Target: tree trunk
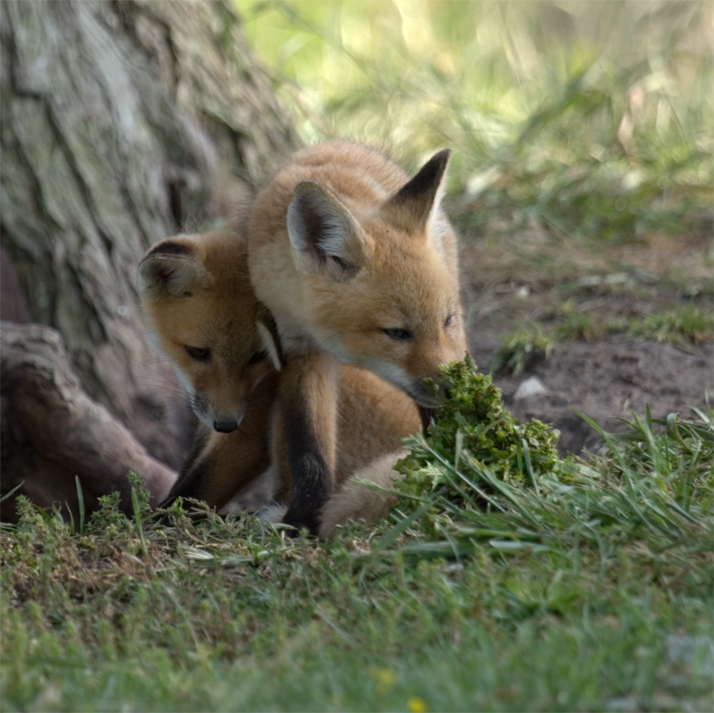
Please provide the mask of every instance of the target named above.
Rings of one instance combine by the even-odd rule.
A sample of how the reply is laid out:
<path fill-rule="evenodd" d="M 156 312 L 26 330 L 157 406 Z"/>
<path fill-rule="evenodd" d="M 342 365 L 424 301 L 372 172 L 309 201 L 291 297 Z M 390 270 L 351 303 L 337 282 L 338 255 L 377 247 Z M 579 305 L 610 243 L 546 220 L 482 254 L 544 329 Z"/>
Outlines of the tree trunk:
<path fill-rule="evenodd" d="M 0 209 L 2 237 L 2 318 L 50 325 L 60 332 L 83 390 L 131 430 L 152 456 L 176 469 L 190 424 L 187 408 L 168 363 L 155 352 L 141 317 L 136 289 L 136 266 L 150 244 L 181 229 L 187 221 L 193 225 L 214 220 L 245 184 L 257 185 L 281 157 L 299 145 L 271 90 L 264 71 L 250 55 L 236 17 L 226 2 L 64 0 L 60 2 L 3 1 L 0 5 L 0 149 Z"/>
<path fill-rule="evenodd" d="M 177 474 L 150 457 L 129 431 L 104 408 L 85 395 L 69 366 L 60 335 L 55 330 L 39 325 L 20 325 L 3 322 L 1 334 L 2 404 L 1 439 L 3 470 L 3 489 L 7 492 L 15 488 L 43 508 L 56 504 L 67 508 L 77 522 L 80 515 L 75 477 L 79 478 L 87 513 L 97 508 L 99 497 L 113 491 L 121 493 L 120 505 L 125 512 L 131 513 L 131 486 L 127 476 L 130 471 L 141 474 L 152 496 L 150 503 L 155 505 L 168 495 Z M 15 520 L 14 502 L 6 501 L 0 504 L 0 520 Z"/>

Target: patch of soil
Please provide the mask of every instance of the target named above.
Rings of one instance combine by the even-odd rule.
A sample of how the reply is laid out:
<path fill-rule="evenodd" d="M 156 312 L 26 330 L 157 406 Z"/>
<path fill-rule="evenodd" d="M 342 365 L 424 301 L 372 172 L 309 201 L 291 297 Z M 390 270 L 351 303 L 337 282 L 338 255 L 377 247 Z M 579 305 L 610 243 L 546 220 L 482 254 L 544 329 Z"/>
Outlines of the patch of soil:
<path fill-rule="evenodd" d="M 644 415 L 648 404 L 653 417 L 665 418 L 670 412 L 679 412 L 683 418 L 695 417 L 691 407 L 706 410 L 706 391 L 714 401 L 714 343 L 705 343 L 696 354 L 683 351 L 669 344 L 647 341 L 636 344 L 605 342 L 590 343 L 582 342 L 560 346 L 549 360 L 536 365 L 517 377 L 511 376 L 494 377 L 494 383 L 502 389 L 505 404 L 520 421 L 536 418 L 561 431 L 560 451 L 578 453 L 583 449 L 592 450 L 597 447 L 599 436 L 575 411 L 585 413 L 608 432 L 622 432 L 627 428 L 620 418 L 631 419 L 633 411 Z M 470 343 L 471 354 L 483 371 L 488 371 L 488 366 L 500 343 L 494 339 L 474 337 Z M 547 392 L 515 400 L 514 396 L 521 382 L 535 375 L 546 388 Z"/>
<path fill-rule="evenodd" d="M 596 325 L 607 320 L 640 319 L 692 303 L 704 311 L 712 309 L 712 274 L 714 254 L 710 235 L 700 234 L 666 238 L 653 234 L 627 245 L 608 244 L 598 240 L 576 240 L 546 232 L 538 223 L 520 229 L 500 231 L 488 228 L 479 234 L 466 230 L 461 242 L 462 281 L 469 306 L 467 318 L 471 355 L 486 374 L 502 339 L 527 324 L 552 334 L 554 319 L 571 309 L 588 315 Z M 645 414 L 648 403 L 654 418 L 678 411 L 683 418 L 694 417 L 691 407 L 706 409 L 706 391 L 714 404 L 714 335 L 704 333 L 685 351 L 666 343 L 609 336 L 600 341 L 560 342 L 550 359 L 531 366 L 518 376 L 497 376 L 493 382 L 502 389 L 505 403 L 519 420 L 537 418 L 561 431 L 561 451 L 575 452 L 596 447 L 600 436 L 574 411 L 584 412 L 609 433 L 626 430 L 620 418 L 632 419 L 632 413 Z M 531 376 L 539 377 L 547 392 L 515 400 L 517 386 Z"/>
<path fill-rule="evenodd" d="M 622 246 L 555 238 L 545 239 L 535 230 L 507 237 L 477 237 L 469 234 L 461 241 L 461 261 L 462 279 L 469 307 L 468 320 L 469 332 L 496 339 L 524 324 L 550 324 L 563 309 L 576 309 L 596 322 L 632 318 L 640 319 L 652 314 L 662 313 L 693 302 L 703 309 L 710 309 L 713 297 L 711 276 L 714 259 L 711 240 L 703 234 L 664 241 L 653 237 L 636 245 Z"/>

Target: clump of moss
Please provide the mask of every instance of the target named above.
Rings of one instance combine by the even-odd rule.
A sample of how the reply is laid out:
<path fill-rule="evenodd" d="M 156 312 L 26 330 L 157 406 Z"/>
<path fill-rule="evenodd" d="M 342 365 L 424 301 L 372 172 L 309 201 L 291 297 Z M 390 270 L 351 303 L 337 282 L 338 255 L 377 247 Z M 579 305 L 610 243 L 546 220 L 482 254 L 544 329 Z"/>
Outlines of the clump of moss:
<path fill-rule="evenodd" d="M 468 476 L 464 479 L 463 474 L 474 470 L 487 473 L 489 478 L 493 478 L 515 485 L 527 485 L 543 474 L 553 472 L 560 462 L 556 449 L 559 433 L 536 419 L 520 425 L 503 404 L 501 390 L 492 384 L 492 376 L 479 373 L 472 357 L 467 357 L 465 361 L 444 366 L 444 375 L 450 386 L 450 394 L 441 404 L 436 421 L 430 425 L 427 437 L 419 433 L 406 441 L 411 453 L 397 465 L 397 469 L 408 476 L 400 485 L 402 493 L 413 498 L 421 498 L 441 487 L 440 495 L 446 495 L 456 501 L 461 501 L 468 492 Z"/>

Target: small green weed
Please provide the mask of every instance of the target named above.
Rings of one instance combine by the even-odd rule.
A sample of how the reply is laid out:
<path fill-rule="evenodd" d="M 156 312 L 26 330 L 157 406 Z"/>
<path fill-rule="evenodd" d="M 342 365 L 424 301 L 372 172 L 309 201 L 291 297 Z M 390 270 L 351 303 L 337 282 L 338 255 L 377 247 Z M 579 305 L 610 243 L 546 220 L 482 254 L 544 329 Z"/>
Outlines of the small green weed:
<path fill-rule="evenodd" d="M 503 338 L 502 342 L 493 359 L 490 368 L 493 373 L 510 373 L 518 375 L 540 361 L 549 359 L 556 345 L 556 341 L 552 336 L 546 335 L 538 324 L 527 327 L 523 327 L 514 333 Z"/>
<path fill-rule="evenodd" d="M 438 464 L 451 459 L 458 470 L 464 458 L 487 464 L 494 476 L 502 482 L 520 484 L 527 478 L 530 482 L 553 469 L 558 461 L 555 448 L 559 434 L 537 420 L 520 425 L 503 404 L 500 390 L 492 384 L 492 376 L 479 373 L 471 357 L 467 357 L 465 361 L 451 365 L 445 372 L 451 387 L 451 395 L 440 406 L 438 420 L 430 426 L 428 440 L 420 434 L 407 440 L 411 454 L 400 466 L 401 472 L 409 475 L 405 482 L 406 491 L 421 501 L 431 495 L 436 487 L 442 484 Z M 460 486 L 452 492 L 460 510 L 466 501 L 473 507 L 478 503 L 485 504 L 476 493 L 467 494 Z"/>
<path fill-rule="evenodd" d="M 559 342 L 578 340 L 592 341 L 602 336 L 605 331 L 602 324 L 593 321 L 591 316 L 576 309 L 572 310 L 559 310 L 563 316 L 562 320 L 557 323 L 553 330 L 553 340 Z"/>
<path fill-rule="evenodd" d="M 682 309 L 669 311 L 659 314 L 648 315 L 641 321 L 630 321 L 627 325 L 627 331 L 634 336 L 654 339 L 679 345 L 695 344 L 712 340 L 714 336 L 714 311 L 701 309 L 696 304 L 688 304 Z"/>

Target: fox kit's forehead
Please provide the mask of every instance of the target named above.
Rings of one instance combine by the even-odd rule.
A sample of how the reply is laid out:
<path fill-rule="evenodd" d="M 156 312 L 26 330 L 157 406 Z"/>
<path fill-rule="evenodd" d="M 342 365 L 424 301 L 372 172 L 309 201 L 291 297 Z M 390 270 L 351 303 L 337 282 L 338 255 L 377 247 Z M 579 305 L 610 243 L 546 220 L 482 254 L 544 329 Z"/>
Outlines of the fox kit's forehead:
<path fill-rule="evenodd" d="M 445 252 L 443 229 L 449 224 L 440 216 L 425 226 L 414 226 L 396 225 L 376 214 L 363 222 L 362 226 L 368 238 L 372 254 L 371 259 L 365 266 L 365 274 L 374 273 L 384 286 L 394 282 L 399 283 L 399 289 L 403 290 L 407 283 L 420 282 L 420 292 L 430 293 L 435 292 L 443 293 L 446 285 L 451 285 L 454 290 L 458 290 L 450 264 Z"/>
<path fill-rule="evenodd" d="M 150 282 L 143 296 L 145 310 L 162 337 L 172 343 L 214 349 L 228 357 L 252 350 L 259 341 L 255 324 L 259 308 L 249 277 L 247 247 L 237 235 L 217 231 L 201 235 L 179 235 L 164 241 L 150 250 L 145 259 L 145 280 Z M 173 280 L 173 274 L 181 276 Z"/>
<path fill-rule="evenodd" d="M 219 348 L 226 353 L 240 351 L 243 347 L 249 350 L 257 339 L 257 330 L 255 324 L 258 313 L 258 304 L 251 290 L 243 291 L 223 291 L 215 285 L 207 290 L 154 305 L 153 311 L 158 320 L 159 329 L 175 341 L 191 345 Z"/>
<path fill-rule="evenodd" d="M 373 283 L 381 285 L 381 296 L 373 314 L 379 314 L 382 320 L 388 318 L 396 322 L 391 326 L 407 326 L 413 329 L 420 325 L 432 327 L 435 331 L 441 328 L 445 319 L 459 309 L 458 288 L 448 274 L 437 265 L 423 264 L 419 278 L 415 279 L 413 272 L 406 263 L 401 265 L 397 262 L 387 273 L 389 281 L 377 274 Z M 381 324 L 382 328 L 390 324 Z"/>
<path fill-rule="evenodd" d="M 196 242 L 194 248 L 197 258 L 205 268 L 211 277 L 211 282 L 215 292 L 235 293 L 242 294 L 252 291 L 248 266 L 248 256 L 247 247 L 244 242 L 235 236 L 228 234 L 219 234 L 215 237 L 211 233 Z"/>
<path fill-rule="evenodd" d="M 443 266 L 440 261 L 420 259 L 421 255 L 410 255 L 408 251 L 384 251 L 379 260 L 375 259 L 369 269 L 365 269 L 352 280 L 348 290 L 329 288 L 325 289 L 325 298 L 314 306 L 314 316 L 320 323 L 338 331 L 352 331 L 366 334 L 378 332 L 386 328 L 404 328 L 430 334 L 440 331 L 448 318 L 460 311 L 460 296 L 458 283 Z"/>

